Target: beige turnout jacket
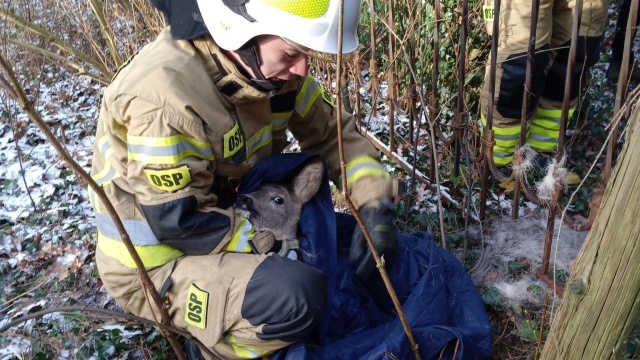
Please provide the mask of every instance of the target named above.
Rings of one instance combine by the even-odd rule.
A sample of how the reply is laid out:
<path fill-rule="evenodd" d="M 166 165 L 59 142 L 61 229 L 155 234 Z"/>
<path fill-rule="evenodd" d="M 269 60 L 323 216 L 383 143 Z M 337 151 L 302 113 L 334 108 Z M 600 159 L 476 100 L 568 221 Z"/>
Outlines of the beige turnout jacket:
<path fill-rule="evenodd" d="M 310 76 L 293 78 L 279 91 L 268 94 L 255 89 L 208 36 L 191 41 L 172 39 L 169 29 L 165 29 L 154 42 L 145 47 L 122 68 L 104 94 L 95 143 L 92 176 L 103 187 L 123 222 L 146 267 L 157 267 L 185 254 L 198 255 L 227 251 L 248 252 L 252 250 L 242 238 L 253 238 L 260 252 L 268 250 L 270 243 L 258 241 L 265 234 L 253 234 L 250 225 L 234 213 L 231 200 L 236 183 L 259 159 L 282 151 L 289 144 L 286 129 L 298 140 L 302 151 L 321 155 L 326 162 L 330 178 L 337 183 L 340 177 L 336 112 L 332 96 Z M 354 116 L 343 112 L 343 140 L 347 166 L 347 182 L 357 206 L 390 194 L 391 182 L 372 145 L 357 132 Z M 96 210 L 100 248 L 106 255 L 117 259 L 127 267 L 134 267 L 112 221 L 94 192 L 90 190 L 90 197 Z"/>

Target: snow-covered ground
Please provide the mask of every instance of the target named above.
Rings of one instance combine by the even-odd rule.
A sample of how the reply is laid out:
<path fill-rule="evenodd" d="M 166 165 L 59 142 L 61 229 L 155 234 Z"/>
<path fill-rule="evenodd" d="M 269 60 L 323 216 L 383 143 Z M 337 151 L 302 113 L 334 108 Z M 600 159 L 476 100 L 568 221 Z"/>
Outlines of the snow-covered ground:
<path fill-rule="evenodd" d="M 44 309 L 62 305 L 79 304 L 105 306 L 110 301 L 95 274 L 93 259 L 94 234 L 93 225 L 93 210 L 88 201 L 86 188 L 59 156 L 43 134 L 19 108 L 16 102 L 2 94 L 0 134 L 0 225 L 2 229 L 0 245 L 0 268 L 1 278 L 0 327 L 12 320 L 35 309 Z M 43 79 L 25 89 L 34 102 L 39 113 L 76 162 L 89 172 L 100 96 L 103 87 L 85 77 L 45 70 Z M 0 342 L 0 359 L 22 358 L 40 333 L 30 330 L 39 320 L 31 320 L 15 327 L 33 333 L 33 337 L 18 335 L 11 329 L 4 334 L 4 342 Z M 75 358 L 75 354 L 67 350 L 55 355 L 63 358 Z M 76 285 L 75 289 L 60 288 L 65 280 Z M 52 316 L 42 318 L 43 323 L 56 320 Z M 53 288 L 58 291 L 44 295 Z M 63 328 L 67 322 L 58 321 Z"/>

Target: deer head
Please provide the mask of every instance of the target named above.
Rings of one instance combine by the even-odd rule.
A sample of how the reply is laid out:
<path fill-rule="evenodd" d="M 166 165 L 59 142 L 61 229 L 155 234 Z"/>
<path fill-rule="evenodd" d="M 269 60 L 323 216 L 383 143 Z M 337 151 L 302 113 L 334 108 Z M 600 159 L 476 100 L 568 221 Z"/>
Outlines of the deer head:
<path fill-rule="evenodd" d="M 296 238 L 297 228 L 303 205 L 313 197 L 319 189 L 323 178 L 324 167 L 321 159 L 318 158 L 309 162 L 295 177 L 289 184 L 268 183 L 263 185 L 257 190 L 248 194 L 239 195 L 235 203 L 235 212 L 249 220 L 255 230 L 266 230 L 271 232 L 276 240 L 291 240 Z"/>

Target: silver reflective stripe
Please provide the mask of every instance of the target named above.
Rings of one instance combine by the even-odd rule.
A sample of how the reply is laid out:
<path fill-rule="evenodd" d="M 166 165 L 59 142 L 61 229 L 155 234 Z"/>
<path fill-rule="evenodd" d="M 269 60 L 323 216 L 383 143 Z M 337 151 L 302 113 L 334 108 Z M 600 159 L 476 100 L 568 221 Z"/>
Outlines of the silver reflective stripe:
<path fill-rule="evenodd" d="M 287 128 L 292 112 L 287 112 L 289 113 L 273 113 L 272 116 L 272 128 L 274 131 L 281 130 Z"/>
<path fill-rule="evenodd" d="M 301 99 L 296 101 L 295 111 L 301 116 L 304 117 L 308 111 L 311 102 L 313 102 L 320 94 L 318 82 L 312 81 L 308 86 L 303 96 L 297 98 Z"/>
<path fill-rule="evenodd" d="M 509 141 L 514 140 L 518 140 L 520 136 L 520 134 L 506 135 L 502 134 L 498 134 L 494 132 L 494 139 L 496 140 Z"/>
<path fill-rule="evenodd" d="M 192 155 L 207 159 L 213 158 L 213 152 L 211 148 L 200 148 L 186 141 L 182 141 L 175 144 L 167 145 L 163 145 L 127 144 L 128 150 L 132 157 L 138 158 L 136 155 L 142 156 L 143 158 L 158 159 L 163 159 L 163 163 L 173 164 L 178 162 L 188 155 Z M 160 161 L 152 161 L 156 163 Z"/>
<path fill-rule="evenodd" d="M 157 245 L 162 244 L 155 236 L 146 222 L 139 220 L 122 220 L 123 225 L 133 244 L 137 246 L 142 246 Z M 99 232 L 112 239 L 120 239 L 121 237 L 115 225 L 110 216 L 104 214 L 96 213 L 96 222 Z"/>
<path fill-rule="evenodd" d="M 98 185 L 102 185 L 112 180 L 117 177 L 119 177 L 115 170 L 110 164 L 106 158 L 105 165 L 105 166 L 102 171 L 101 171 L 93 177 L 95 181 Z"/>
<path fill-rule="evenodd" d="M 271 125 L 262 129 L 257 133 L 252 138 L 248 140 L 246 145 L 246 149 L 247 156 L 251 156 L 255 152 L 262 147 L 272 142 L 272 136 Z"/>
<path fill-rule="evenodd" d="M 494 157 L 503 158 L 513 158 L 514 154 L 514 152 L 505 152 L 497 151 L 494 149 L 493 153 Z"/>
<path fill-rule="evenodd" d="M 249 222 L 244 219 L 242 224 L 238 230 L 236 235 L 238 238 L 234 248 L 227 248 L 226 252 L 227 251 L 231 252 L 244 253 L 249 249 L 248 242 L 251 238 L 251 234 L 252 226 Z"/>
<path fill-rule="evenodd" d="M 347 179 L 349 179 L 353 176 L 358 172 L 366 170 L 385 171 L 386 171 L 383 166 L 374 161 L 366 161 L 368 162 L 364 162 L 357 164 L 353 165 L 347 172 Z"/>
<path fill-rule="evenodd" d="M 529 140 L 534 140 L 542 142 L 551 143 L 555 144 L 556 143 L 558 138 L 556 136 L 556 138 L 535 133 L 533 133 L 533 132 L 529 134 Z M 558 135 L 559 137 L 559 132 Z"/>

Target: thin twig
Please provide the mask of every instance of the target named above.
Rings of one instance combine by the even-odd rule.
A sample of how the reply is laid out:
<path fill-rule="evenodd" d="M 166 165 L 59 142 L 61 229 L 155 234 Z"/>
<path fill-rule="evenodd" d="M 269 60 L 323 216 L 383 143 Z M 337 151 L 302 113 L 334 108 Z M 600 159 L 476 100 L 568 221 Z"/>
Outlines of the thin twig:
<path fill-rule="evenodd" d="M 152 297 L 160 313 L 163 323 L 167 324 L 171 324 L 171 319 L 168 314 L 163 301 L 154 286 L 121 221 L 115 209 L 106 195 L 103 189 L 95 181 L 69 154 L 52 132 L 41 116 L 35 109 L 32 103 L 30 103 L 11 67 L 4 57 L 0 53 L 0 66 L 5 72 L 17 96 L 17 100 L 21 106 L 23 110 L 42 132 L 66 164 L 73 170 L 77 177 L 85 180 L 85 181 L 97 195 L 112 219 L 124 244 L 136 265 L 143 288 L 148 290 Z M 173 334 L 165 332 L 158 324 L 162 334 L 166 337 L 171 344 L 179 359 L 186 360 L 186 358 L 179 343 Z"/>
<path fill-rule="evenodd" d="M 45 315 L 53 313 L 65 313 L 84 312 L 93 313 L 131 320 L 146 325 L 153 326 L 158 325 L 156 322 L 130 314 L 106 309 L 88 306 L 63 306 L 44 310 L 24 315 L 11 321 L 0 327 L 0 333 L 3 333 L 9 329 L 19 324 L 29 320 L 39 318 Z M 158 324 L 162 329 L 174 333 L 199 344 L 201 349 L 204 349 L 206 353 L 216 359 L 215 355 L 197 339 L 187 332 L 166 324 Z"/>
<path fill-rule="evenodd" d="M 57 37 L 52 33 L 44 28 L 34 24 L 23 18 L 0 6 L 0 15 L 6 16 L 6 19 L 22 27 L 31 32 L 41 36 L 46 40 L 52 44 L 92 66 L 104 76 L 108 78 L 114 74 L 108 68 L 97 62 L 90 56 L 83 52 L 75 48 L 63 40 Z"/>
<path fill-rule="evenodd" d="M 35 212 L 38 210 L 37 205 L 31 194 L 28 183 L 25 176 L 25 172 L 24 165 L 22 159 L 22 155 L 21 157 L 22 152 L 20 148 L 18 139 L 16 137 L 16 131 L 15 127 L 18 125 L 15 122 L 11 112 L 8 109 L 9 115 L 10 126 L 12 133 L 14 140 L 15 138 L 14 145 L 16 152 L 16 156 L 20 169 L 20 175 L 24 184 L 25 190 L 30 200 L 33 207 L 33 211 Z M 6 108 L 9 109 L 9 107 Z"/>
<path fill-rule="evenodd" d="M 412 351 L 416 360 L 420 360 L 420 355 L 418 349 L 418 345 L 415 341 L 401 304 L 397 296 L 381 259 L 376 249 L 373 241 L 357 209 L 351 199 L 348 191 L 342 132 L 342 104 L 341 87 L 338 86 L 338 95 L 336 99 L 336 106 L 339 111 L 336 111 L 338 139 L 338 148 L 339 152 L 342 187 L 345 191 L 345 200 L 352 214 L 353 214 L 361 229 L 378 268 L 386 288 L 393 302 L 408 339 Z M 339 17 L 337 63 L 337 78 L 340 79 L 342 70 L 342 46 L 343 38 L 342 34 L 344 3 L 344 0 L 340 1 Z"/>

